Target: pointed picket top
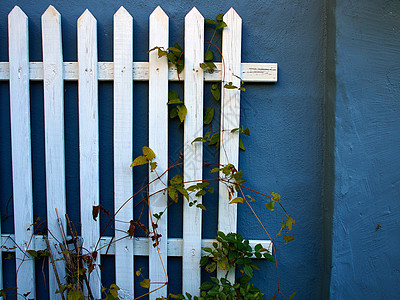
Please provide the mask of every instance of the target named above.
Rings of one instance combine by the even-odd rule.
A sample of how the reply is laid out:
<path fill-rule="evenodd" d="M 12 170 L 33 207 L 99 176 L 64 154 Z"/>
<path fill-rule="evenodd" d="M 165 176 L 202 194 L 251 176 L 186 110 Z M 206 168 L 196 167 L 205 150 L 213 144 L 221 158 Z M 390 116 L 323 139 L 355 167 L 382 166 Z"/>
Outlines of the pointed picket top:
<path fill-rule="evenodd" d="M 61 15 L 60 14 L 55 8 L 54 6 L 50 5 L 49 6 L 43 14 L 42 17 L 42 19 L 48 19 L 55 18 L 59 19 Z"/>
<path fill-rule="evenodd" d="M 196 7 L 194 7 L 186 14 L 185 19 L 188 18 L 195 18 L 204 19 L 203 15 L 200 13 Z"/>
<path fill-rule="evenodd" d="M 150 16 L 150 20 L 152 20 L 162 22 L 168 22 L 169 17 L 168 16 L 160 6 L 157 6 L 151 14 Z"/>
<path fill-rule="evenodd" d="M 24 13 L 20 7 L 16 5 L 11 11 L 8 16 L 10 18 L 8 19 L 13 18 L 21 18 L 26 19 L 28 18 L 26 14 Z"/>
<path fill-rule="evenodd" d="M 87 22 L 96 22 L 97 24 L 97 20 L 96 19 L 88 9 L 86 9 L 78 19 L 78 27 L 82 23 L 86 21 Z"/>
<path fill-rule="evenodd" d="M 121 6 L 114 15 L 116 17 L 118 16 L 120 18 L 124 17 L 128 18 L 132 18 L 131 14 L 122 6 Z"/>
<path fill-rule="evenodd" d="M 236 20 L 241 22 L 242 20 L 238 13 L 237 13 L 233 7 L 232 7 L 225 13 L 224 18 L 226 18 L 230 20 Z"/>

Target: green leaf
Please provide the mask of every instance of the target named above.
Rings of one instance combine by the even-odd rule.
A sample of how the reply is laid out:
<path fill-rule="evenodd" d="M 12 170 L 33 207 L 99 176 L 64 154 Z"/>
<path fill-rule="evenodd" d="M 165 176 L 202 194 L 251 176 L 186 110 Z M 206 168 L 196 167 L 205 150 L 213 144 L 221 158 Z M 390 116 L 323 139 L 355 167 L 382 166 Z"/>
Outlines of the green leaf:
<path fill-rule="evenodd" d="M 205 53 L 204 57 L 205 61 L 211 61 L 213 59 L 214 55 L 212 51 L 211 50 L 207 50 Z"/>
<path fill-rule="evenodd" d="M 214 168 L 209 172 L 214 173 L 218 172 L 221 170 L 218 168 Z"/>
<path fill-rule="evenodd" d="M 214 285 L 213 283 L 209 282 L 203 282 L 200 287 L 200 289 L 205 290 L 211 289 Z"/>
<path fill-rule="evenodd" d="M 210 62 L 206 62 L 205 65 L 206 65 L 208 69 L 213 70 L 217 68 L 215 64 L 213 63 L 215 62 L 208 61 Z"/>
<path fill-rule="evenodd" d="M 219 137 L 220 137 L 219 133 L 216 133 L 210 138 L 209 145 L 213 145 L 219 143 Z"/>
<path fill-rule="evenodd" d="M 187 109 L 185 105 L 179 105 L 178 104 L 177 109 L 178 116 L 181 122 L 183 122 L 187 114 Z"/>
<path fill-rule="evenodd" d="M 231 134 L 232 133 L 236 132 L 241 129 L 239 128 L 235 128 L 231 130 Z"/>
<path fill-rule="evenodd" d="M 195 142 L 205 142 L 206 140 L 202 137 L 198 137 L 194 139 L 191 143 L 192 144 Z"/>
<path fill-rule="evenodd" d="M 138 156 L 133 162 L 130 166 L 131 167 L 133 167 L 141 165 L 147 164 L 148 161 L 146 157 L 144 156 Z"/>
<path fill-rule="evenodd" d="M 213 96 L 216 101 L 219 101 L 221 97 L 221 94 L 219 89 L 218 84 L 213 84 L 211 90 L 211 92 Z"/>
<path fill-rule="evenodd" d="M 169 89 L 168 92 L 168 100 L 176 99 L 180 97 L 179 96 L 177 92 L 173 90 Z"/>
<path fill-rule="evenodd" d="M 220 22 L 224 20 L 223 19 L 224 14 L 222 13 L 221 13 L 217 15 L 216 20 Z"/>
<path fill-rule="evenodd" d="M 294 237 L 289 235 L 284 235 L 283 238 L 286 242 L 287 243 L 294 240 Z"/>
<path fill-rule="evenodd" d="M 243 87 L 239 87 L 238 90 L 245 92 L 247 90 Z"/>
<path fill-rule="evenodd" d="M 215 22 L 217 21 L 206 18 L 205 21 L 207 23 L 215 25 L 217 23 Z"/>
<path fill-rule="evenodd" d="M 273 255 L 272 257 L 272 255 L 268 253 L 265 253 L 263 254 L 264 258 L 273 263 L 277 262 L 276 261 L 274 257 Z"/>
<path fill-rule="evenodd" d="M 84 296 L 82 292 L 78 290 L 69 290 L 67 298 L 69 300 L 83 300 L 84 298 Z"/>
<path fill-rule="evenodd" d="M 208 107 L 205 112 L 204 121 L 202 122 L 207 125 L 211 123 L 213 119 L 214 115 L 214 108 L 212 107 Z"/>
<path fill-rule="evenodd" d="M 150 287 L 150 279 L 144 279 L 141 283 L 140 281 L 140 286 L 144 288 L 149 289 Z"/>
<path fill-rule="evenodd" d="M 167 57 L 169 61 L 173 64 L 176 64 L 176 59 L 175 55 L 171 52 L 169 52 L 168 54 L 167 52 Z"/>
<path fill-rule="evenodd" d="M 229 204 L 238 203 L 243 203 L 243 201 L 244 201 L 242 197 L 237 197 L 235 198 L 229 202 Z"/>
<path fill-rule="evenodd" d="M 272 197 L 273 195 L 274 200 L 279 201 L 280 201 L 281 197 L 279 194 L 272 192 L 271 193 Z"/>
<path fill-rule="evenodd" d="M 142 149 L 143 153 L 149 161 L 153 160 L 155 158 L 155 154 L 152 149 L 146 146 L 142 146 L 144 147 Z"/>
<path fill-rule="evenodd" d="M 220 21 L 216 27 L 216 29 L 218 29 L 222 28 L 227 27 L 227 25 L 224 21 Z"/>
<path fill-rule="evenodd" d="M 239 148 L 244 151 L 246 150 L 243 143 L 242 139 L 239 137 Z"/>
<path fill-rule="evenodd" d="M 202 204 L 197 204 L 196 207 L 202 209 L 202 210 L 206 210 L 206 207 Z"/>
<path fill-rule="evenodd" d="M 183 176 L 179 174 L 176 175 L 171 179 L 170 180 L 171 185 L 178 185 L 183 183 Z"/>
<path fill-rule="evenodd" d="M 180 55 L 182 51 L 179 49 L 175 47 L 170 47 L 166 49 L 169 50 L 173 52 L 175 53 L 173 54 L 177 54 Z"/>
<path fill-rule="evenodd" d="M 32 257 L 38 257 L 38 255 L 37 251 L 33 250 L 27 250 L 27 253 Z"/>
<path fill-rule="evenodd" d="M 175 48 L 179 50 L 179 51 L 183 51 L 182 50 L 181 46 L 177 43 L 175 42 L 173 46 Z"/>
<path fill-rule="evenodd" d="M 291 300 L 296 294 L 296 292 L 292 293 L 289 297 L 289 300 Z"/>
<path fill-rule="evenodd" d="M 167 102 L 167 105 L 176 104 L 180 104 L 184 102 L 182 101 L 178 98 L 174 98 L 176 99 L 173 99 Z"/>
<path fill-rule="evenodd" d="M 229 89 L 235 89 L 238 87 L 232 84 L 234 83 L 230 82 L 229 83 L 224 85 L 224 88 Z"/>
<path fill-rule="evenodd" d="M 170 112 L 170 118 L 172 119 L 178 116 L 178 112 L 177 107 L 175 107 L 171 109 Z"/>
<path fill-rule="evenodd" d="M 273 211 L 274 211 L 275 201 L 273 201 L 265 203 L 265 206 L 268 210 Z"/>
<path fill-rule="evenodd" d="M 245 265 L 243 269 L 244 273 L 251 278 L 252 276 L 253 278 L 253 268 L 252 270 L 251 266 L 247 265 Z"/>
<path fill-rule="evenodd" d="M 206 265 L 209 259 L 209 257 L 207 256 L 203 256 L 200 261 L 200 266 L 202 266 Z"/>
<path fill-rule="evenodd" d="M 241 133 L 246 134 L 244 135 L 250 136 L 250 133 L 249 128 L 246 127 L 246 128 L 241 131 Z"/>

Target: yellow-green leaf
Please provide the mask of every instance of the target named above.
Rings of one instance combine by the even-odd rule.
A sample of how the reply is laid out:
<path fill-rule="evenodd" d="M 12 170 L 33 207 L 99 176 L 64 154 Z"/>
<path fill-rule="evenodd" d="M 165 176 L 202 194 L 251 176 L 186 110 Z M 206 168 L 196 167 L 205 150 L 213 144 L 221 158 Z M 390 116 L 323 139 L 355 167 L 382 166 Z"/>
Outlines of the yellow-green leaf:
<path fill-rule="evenodd" d="M 296 294 L 296 292 L 292 293 L 289 297 L 289 300 L 291 300 Z"/>
<path fill-rule="evenodd" d="M 146 157 L 144 156 L 138 156 L 133 162 L 130 166 L 131 167 L 133 167 L 146 164 L 148 161 Z"/>
<path fill-rule="evenodd" d="M 268 210 L 273 211 L 274 211 L 275 201 L 273 201 L 265 203 L 265 206 Z"/>
<path fill-rule="evenodd" d="M 155 154 L 152 149 L 146 146 L 142 146 L 144 147 L 142 149 L 143 153 L 149 161 L 153 160 L 155 158 Z"/>
<path fill-rule="evenodd" d="M 287 243 L 294 240 L 294 237 L 289 235 L 284 235 L 283 238 L 286 242 Z"/>
<path fill-rule="evenodd" d="M 237 197 L 233 199 L 229 202 L 229 204 L 238 203 L 243 203 L 243 201 L 244 201 L 242 197 Z"/>
<path fill-rule="evenodd" d="M 144 288 L 149 289 L 150 287 L 150 279 L 144 279 L 141 283 L 140 281 L 140 286 Z"/>
<path fill-rule="evenodd" d="M 292 226 L 295 225 L 295 220 L 289 216 L 286 222 L 286 226 L 288 229 L 288 231 L 291 231 L 292 230 Z"/>
<path fill-rule="evenodd" d="M 151 169 L 151 171 L 155 170 L 157 166 L 157 162 L 152 162 L 150 163 Z"/>
<path fill-rule="evenodd" d="M 185 105 L 178 105 L 177 108 L 177 113 L 179 118 L 181 122 L 183 122 L 187 114 L 187 109 Z"/>

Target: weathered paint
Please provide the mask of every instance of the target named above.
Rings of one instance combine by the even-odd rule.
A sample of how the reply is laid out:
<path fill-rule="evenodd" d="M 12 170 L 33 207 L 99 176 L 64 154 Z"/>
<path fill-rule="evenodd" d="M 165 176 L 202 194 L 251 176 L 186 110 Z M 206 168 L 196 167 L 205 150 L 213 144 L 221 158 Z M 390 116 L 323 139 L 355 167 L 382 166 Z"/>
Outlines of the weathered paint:
<path fill-rule="evenodd" d="M 358 0 L 354 1 L 336 0 L 336 110 L 335 133 L 335 196 L 333 224 L 331 299 L 395 299 L 399 297 L 400 275 L 399 237 L 400 225 L 400 174 L 399 170 L 400 158 L 398 154 L 400 146 L 399 134 L 400 130 L 400 24 L 400 3 L 396 1 L 388 1 Z"/>

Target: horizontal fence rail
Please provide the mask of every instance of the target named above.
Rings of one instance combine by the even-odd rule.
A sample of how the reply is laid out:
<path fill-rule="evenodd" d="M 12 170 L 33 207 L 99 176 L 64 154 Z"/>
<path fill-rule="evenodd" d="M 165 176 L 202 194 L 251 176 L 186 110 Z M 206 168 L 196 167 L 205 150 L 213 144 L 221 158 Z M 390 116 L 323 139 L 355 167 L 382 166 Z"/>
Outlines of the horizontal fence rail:
<path fill-rule="evenodd" d="M 183 238 L 168 238 L 167 214 L 163 214 L 158 223 L 158 232 L 162 235 L 158 252 L 150 238 L 125 238 L 130 222 L 134 218 L 132 201 L 124 204 L 133 194 L 133 168 L 129 167 L 133 159 L 133 93 L 135 81 L 149 81 L 149 147 L 157 154 L 156 158 L 158 174 L 164 174 L 159 181 L 157 173 L 149 171 L 149 181 L 156 181 L 148 187 L 150 195 L 165 187 L 164 182 L 168 181 L 168 87 L 169 81 L 183 81 L 187 114 L 184 124 L 184 181 L 203 180 L 203 143 L 191 143 L 203 129 L 204 82 L 230 81 L 240 87 L 238 76 L 245 82 L 277 82 L 277 63 L 241 63 L 242 20 L 232 7 L 225 15 L 223 20 L 227 25 L 222 34 L 222 52 L 225 64 L 217 63 L 214 71 L 201 70 L 200 65 L 204 59 L 204 18 L 195 7 L 185 17 L 185 69 L 178 77 L 176 68 L 169 64 L 166 57 L 159 57 L 155 51 L 149 53 L 149 62 L 133 62 L 133 18 L 123 6 L 114 15 L 113 62 L 98 62 L 97 20 L 87 9 L 77 21 L 78 62 L 63 62 L 61 16 L 51 5 L 42 16 L 42 36 L 43 62 L 29 62 L 28 18 L 17 5 L 9 14 L 9 62 L 0 62 L 0 81 L 9 81 L 14 215 L 14 234 L 0 234 L 2 251 L 16 253 L 17 282 L 18 293 L 35 299 L 35 263 L 27 255 L 27 250 L 42 250 L 48 247 L 44 235 L 33 235 L 33 211 L 30 106 L 29 81 L 43 81 L 44 95 L 46 194 L 47 202 L 47 227 L 53 234 L 48 240 L 56 261 L 59 278 L 55 276 L 53 265 L 49 263 L 49 293 L 52 299 L 62 299 L 60 294 L 55 293 L 66 274 L 58 243 L 67 233 L 66 211 L 64 111 L 64 81 L 78 81 L 80 206 L 83 248 L 97 263 L 89 279 L 90 291 L 95 298 L 101 298 L 100 254 L 94 257 L 93 252 L 115 256 L 116 283 L 120 288 L 120 299 L 131 299 L 135 298 L 134 283 L 135 277 L 134 256 L 149 256 L 150 290 L 157 290 L 149 296 L 151 300 L 167 295 L 165 270 L 168 256 L 182 257 L 183 265 L 182 287 L 185 292 L 198 296 L 201 277 L 199 262 L 203 247 L 211 247 L 214 240 L 202 239 L 202 211 L 184 204 L 183 221 Z M 99 205 L 99 126 L 98 81 L 114 81 L 113 110 L 114 211 L 119 211 L 118 219 L 124 222 L 115 222 L 115 236 L 100 236 L 100 222 L 92 217 L 93 207 Z M 239 156 L 239 132 L 230 133 L 230 129 L 240 127 L 240 90 L 225 90 L 221 85 L 221 135 L 220 164 L 232 163 L 238 168 Z M 149 17 L 149 50 L 155 46 L 167 48 L 169 36 L 169 17 L 158 6 Z M 229 204 L 229 186 L 220 183 L 218 229 L 227 232 L 237 232 L 237 204 Z M 168 205 L 167 193 L 158 193 L 149 198 L 149 228 L 153 214 L 164 210 Z M 271 240 L 251 240 L 249 245 L 261 244 L 272 252 Z M 4 283 L 0 258 L 0 289 Z M 234 281 L 234 271 L 227 278 Z M 199 204 L 202 200 L 201 196 L 195 199 Z"/>

